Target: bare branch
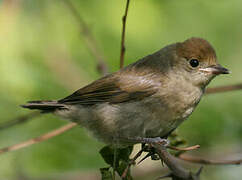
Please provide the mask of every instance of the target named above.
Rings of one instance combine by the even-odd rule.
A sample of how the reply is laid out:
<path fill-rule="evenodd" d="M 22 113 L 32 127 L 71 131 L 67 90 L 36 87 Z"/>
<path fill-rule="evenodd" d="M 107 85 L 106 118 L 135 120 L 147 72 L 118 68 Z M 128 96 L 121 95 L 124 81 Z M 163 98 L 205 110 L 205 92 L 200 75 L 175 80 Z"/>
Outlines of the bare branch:
<path fill-rule="evenodd" d="M 77 126 L 77 123 L 70 123 L 66 125 L 61 127 L 61 128 L 54 130 L 43 135 L 26 141 L 24 142 L 7 147 L 0 149 L 0 154 L 8 152 L 17 150 L 40 142 L 45 141 L 58 135 L 63 133 L 68 130 L 72 129 L 73 127 Z"/>
<path fill-rule="evenodd" d="M 208 88 L 205 93 L 207 94 L 211 94 L 225 92 L 233 91 L 238 90 L 242 90 L 242 83 L 239 84 L 231 85 L 229 85 L 223 86 L 211 88 Z"/>
<path fill-rule="evenodd" d="M 108 68 L 106 63 L 105 63 L 103 54 L 100 51 L 97 46 L 97 43 L 91 32 L 91 31 L 86 23 L 82 18 L 80 14 L 74 6 L 70 0 L 63 0 L 63 1 L 68 8 L 79 24 L 80 28 L 86 43 L 87 48 L 89 49 L 91 54 L 94 56 L 97 61 L 97 70 L 100 74 L 104 75 L 108 74 Z"/>
<path fill-rule="evenodd" d="M 183 160 L 186 161 L 193 163 L 195 163 L 207 165 L 240 165 L 242 163 L 242 159 L 234 160 L 215 160 L 205 159 L 198 157 L 193 156 L 185 154 L 181 154 L 178 158 Z"/>
<path fill-rule="evenodd" d="M 13 119 L 6 122 L 1 123 L 0 126 L 0 130 L 3 130 L 11 127 L 18 124 L 24 123 L 32 119 L 41 115 L 41 113 L 37 112 L 32 112 L 34 113 L 29 113 L 29 114 L 18 117 Z"/>
<path fill-rule="evenodd" d="M 181 147 L 169 146 L 168 144 L 167 148 L 174 150 L 181 151 L 188 151 L 195 150 L 200 148 L 200 145 L 196 145 L 189 147 L 184 147 L 186 148 Z"/>
<path fill-rule="evenodd" d="M 126 27 L 126 23 L 128 12 L 128 11 L 130 0 L 127 0 L 126 5 L 124 16 L 122 18 L 122 24 L 123 22 L 122 31 L 121 42 L 121 46 L 120 61 L 120 68 L 123 68 L 124 64 L 124 61 L 125 49 L 126 51 L 125 46 L 125 35 Z"/>

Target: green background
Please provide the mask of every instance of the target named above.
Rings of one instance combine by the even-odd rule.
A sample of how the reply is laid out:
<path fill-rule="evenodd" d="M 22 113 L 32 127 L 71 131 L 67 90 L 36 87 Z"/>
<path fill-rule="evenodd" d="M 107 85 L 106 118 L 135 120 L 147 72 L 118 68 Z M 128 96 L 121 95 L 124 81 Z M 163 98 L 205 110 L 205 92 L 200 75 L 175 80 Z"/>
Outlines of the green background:
<path fill-rule="evenodd" d="M 100 77 L 96 69 L 97 61 L 90 52 L 81 33 L 78 23 L 62 0 L 15 0 L 11 1 L 3 0 L 0 4 L 0 115 L 0 122 L 5 122 L 30 112 L 18 106 L 29 100 L 46 99 L 59 99 Z M 184 40 L 192 36 L 205 38 L 214 45 L 220 63 L 232 71 L 232 75 L 220 76 L 210 83 L 210 87 L 238 83 L 242 82 L 241 60 L 242 56 L 242 2 L 238 0 L 215 0 L 211 1 L 197 0 L 131 0 L 127 24 L 125 65 L 129 64 L 140 58 L 156 51 L 168 44 Z M 76 128 L 50 140 L 13 152 L 0 155 L 0 179 L 70 179 L 74 177 L 82 179 L 97 179 L 98 168 L 106 166 L 98 153 L 103 144 L 91 137 L 87 131 L 80 127 Z M 192 116 L 179 127 L 179 134 L 188 141 L 189 145 L 200 144 L 202 148 L 195 153 L 204 157 L 229 159 L 242 157 L 242 145 L 241 141 L 242 135 L 242 91 L 217 94 L 205 96 Z M 97 46 L 104 55 L 105 61 L 112 72 L 119 69 L 121 22 L 126 0 L 77 0 L 73 3 L 91 30 L 97 42 Z M 46 115 L 20 125 L 0 131 L 0 146 L 5 147 L 40 135 L 68 123 L 52 115 Z M 242 175 L 242 166 L 208 166 L 202 174 L 202 179 L 207 180 L 239 180 Z M 138 166 L 146 168 L 147 173 L 142 172 L 143 179 L 153 179 L 161 175 L 158 170 L 162 167 L 158 162 L 149 167 L 150 159 Z M 141 171 L 136 170 L 137 179 L 142 179 L 139 175 Z M 193 171 L 200 166 L 191 165 Z"/>

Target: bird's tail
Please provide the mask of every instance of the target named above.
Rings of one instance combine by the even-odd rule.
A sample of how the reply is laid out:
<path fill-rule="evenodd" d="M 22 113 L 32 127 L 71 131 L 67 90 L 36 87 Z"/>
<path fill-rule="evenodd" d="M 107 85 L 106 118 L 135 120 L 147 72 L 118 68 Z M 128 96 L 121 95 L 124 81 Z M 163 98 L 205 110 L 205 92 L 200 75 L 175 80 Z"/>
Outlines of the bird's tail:
<path fill-rule="evenodd" d="M 28 103 L 24 105 L 21 105 L 21 107 L 26 108 L 33 110 L 41 110 L 43 112 L 52 112 L 58 109 L 66 109 L 66 106 L 62 104 L 58 103 L 58 101 L 28 101 L 30 102 L 26 102 Z"/>

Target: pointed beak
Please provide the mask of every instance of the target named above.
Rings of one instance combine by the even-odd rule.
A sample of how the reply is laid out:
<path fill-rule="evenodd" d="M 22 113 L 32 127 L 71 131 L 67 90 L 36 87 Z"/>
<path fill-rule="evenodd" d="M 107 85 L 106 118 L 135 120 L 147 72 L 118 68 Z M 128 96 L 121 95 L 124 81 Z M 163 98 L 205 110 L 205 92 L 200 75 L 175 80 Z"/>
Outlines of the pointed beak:
<path fill-rule="evenodd" d="M 215 75 L 226 74 L 230 74 L 231 72 L 227 69 L 223 67 L 219 64 L 215 65 L 213 65 L 206 68 L 201 68 L 199 69 L 200 71 L 210 73 Z"/>

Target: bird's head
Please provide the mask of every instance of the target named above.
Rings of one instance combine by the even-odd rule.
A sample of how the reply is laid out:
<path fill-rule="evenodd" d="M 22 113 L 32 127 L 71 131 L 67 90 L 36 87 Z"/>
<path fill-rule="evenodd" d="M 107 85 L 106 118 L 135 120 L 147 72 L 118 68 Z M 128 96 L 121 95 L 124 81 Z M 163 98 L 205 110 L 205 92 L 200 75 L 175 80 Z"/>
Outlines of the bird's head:
<path fill-rule="evenodd" d="M 215 50 L 214 49 L 209 42 L 203 39 L 199 38 L 191 38 L 181 43 L 177 43 L 176 46 L 176 53 L 175 64 L 176 72 L 181 73 L 181 75 L 185 76 L 186 79 L 196 86 L 204 87 L 216 76 L 222 74 L 230 74 L 229 70 L 223 67 L 219 64 L 218 63 Z"/>

